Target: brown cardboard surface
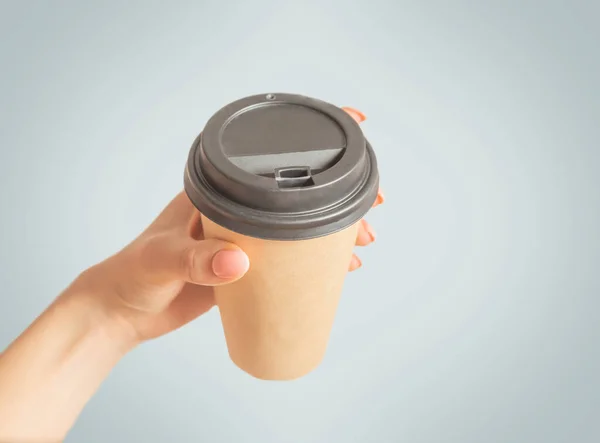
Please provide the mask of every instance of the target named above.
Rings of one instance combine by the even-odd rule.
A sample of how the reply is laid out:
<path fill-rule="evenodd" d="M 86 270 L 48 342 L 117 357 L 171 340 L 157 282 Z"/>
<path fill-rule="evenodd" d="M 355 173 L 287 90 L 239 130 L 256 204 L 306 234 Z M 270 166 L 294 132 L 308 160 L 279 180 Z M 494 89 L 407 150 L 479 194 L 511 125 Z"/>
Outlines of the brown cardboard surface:
<path fill-rule="evenodd" d="M 237 366 L 256 378 L 271 380 L 289 380 L 303 376 L 318 366 L 324 356 L 343 284 L 351 258 L 357 232 L 358 224 L 326 237 L 297 241 L 269 241 L 245 236 L 228 230 L 202 216 L 205 238 L 218 238 L 238 244 L 250 257 L 250 270 L 240 281 L 215 288 L 216 301 L 219 308 L 230 357 Z"/>

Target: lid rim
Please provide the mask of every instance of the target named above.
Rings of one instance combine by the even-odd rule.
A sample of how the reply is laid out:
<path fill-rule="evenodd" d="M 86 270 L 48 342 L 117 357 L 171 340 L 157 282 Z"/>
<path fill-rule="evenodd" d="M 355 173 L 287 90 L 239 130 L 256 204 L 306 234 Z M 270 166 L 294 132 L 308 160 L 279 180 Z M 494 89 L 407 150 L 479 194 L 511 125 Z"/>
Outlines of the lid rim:
<path fill-rule="evenodd" d="M 342 230 L 359 221 L 371 208 L 376 199 L 379 185 L 379 179 L 375 154 L 369 142 L 366 144 L 369 160 L 369 169 L 364 180 L 358 190 L 341 204 L 336 206 L 318 217 L 309 217 L 312 213 L 270 213 L 271 220 L 267 221 L 260 218 L 266 212 L 243 206 L 224 198 L 204 180 L 201 179 L 202 189 L 191 179 L 190 168 L 195 169 L 195 149 L 191 150 L 184 177 L 184 187 L 186 193 L 196 208 L 206 217 L 212 221 L 230 230 L 246 236 L 268 240 L 303 240 L 325 236 Z"/>

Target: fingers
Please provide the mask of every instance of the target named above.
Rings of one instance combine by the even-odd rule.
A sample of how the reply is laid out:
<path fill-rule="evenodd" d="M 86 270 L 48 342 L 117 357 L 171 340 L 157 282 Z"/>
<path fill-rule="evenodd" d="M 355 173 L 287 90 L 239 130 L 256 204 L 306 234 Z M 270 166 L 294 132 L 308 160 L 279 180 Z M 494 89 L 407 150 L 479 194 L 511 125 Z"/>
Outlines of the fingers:
<path fill-rule="evenodd" d="M 380 187 L 375 201 L 372 207 L 374 208 L 385 202 L 385 197 Z"/>
<path fill-rule="evenodd" d="M 359 222 L 359 227 L 356 242 L 356 246 L 366 246 L 375 241 L 376 235 L 372 227 L 364 219 Z"/>
<path fill-rule="evenodd" d="M 235 281 L 244 275 L 249 268 L 249 260 L 246 254 L 236 246 L 224 241 L 213 239 L 197 241 L 189 237 L 172 233 L 155 236 L 148 239 L 142 253 L 142 261 L 146 270 L 153 275 L 154 279 L 158 279 L 163 282 L 170 280 L 178 280 L 205 286 L 215 286 Z"/>
<path fill-rule="evenodd" d="M 349 271 L 351 272 L 361 267 L 362 265 L 362 261 L 357 257 L 359 256 L 353 255 L 349 267 Z"/>
<path fill-rule="evenodd" d="M 365 246 L 371 243 L 376 240 L 376 235 L 374 230 L 368 222 L 364 219 L 360 221 L 356 244 L 358 246 Z M 373 208 L 383 203 L 384 199 L 382 192 L 379 190 L 376 200 L 373 205 Z"/>
<path fill-rule="evenodd" d="M 366 246 L 375 241 L 376 236 L 374 231 L 372 227 L 364 219 L 359 222 L 359 227 L 356 242 L 356 246 Z M 362 263 L 358 256 L 353 255 L 349 267 L 349 271 L 353 271 L 361 267 Z"/>
<path fill-rule="evenodd" d="M 376 236 L 373 229 L 365 220 L 361 220 L 357 236 L 356 243 L 357 246 L 366 246 L 375 241 Z M 366 120 L 366 116 L 360 111 L 351 107 L 342 107 L 342 109 L 352 117 L 357 123 L 361 123 Z M 358 256 L 353 255 L 349 267 L 349 271 L 353 271 L 361 267 L 362 263 Z M 376 207 L 384 202 L 384 196 L 380 188 L 379 190 L 376 199 L 372 207 Z"/>
<path fill-rule="evenodd" d="M 360 111 L 354 108 L 350 107 L 344 107 L 340 108 L 342 109 L 347 113 L 358 123 L 360 123 L 366 120 L 366 116 Z"/>

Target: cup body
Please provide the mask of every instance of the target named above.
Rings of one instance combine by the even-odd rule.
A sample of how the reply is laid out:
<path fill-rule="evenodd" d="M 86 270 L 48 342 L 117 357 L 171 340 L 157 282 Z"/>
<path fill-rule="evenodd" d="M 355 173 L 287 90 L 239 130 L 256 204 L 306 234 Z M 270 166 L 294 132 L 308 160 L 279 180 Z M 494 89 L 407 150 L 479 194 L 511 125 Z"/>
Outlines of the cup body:
<path fill-rule="evenodd" d="M 248 254 L 250 261 L 250 270 L 242 279 L 231 284 L 215 287 L 216 302 L 219 309 L 230 357 L 237 366 L 254 377 L 267 380 L 291 380 L 305 375 L 317 367 L 324 357 L 344 281 L 351 259 L 358 228 L 357 224 L 335 233 L 314 239 L 291 241 L 272 241 L 246 236 L 226 229 L 203 216 L 202 220 L 205 237 L 222 239 L 236 244 Z"/>

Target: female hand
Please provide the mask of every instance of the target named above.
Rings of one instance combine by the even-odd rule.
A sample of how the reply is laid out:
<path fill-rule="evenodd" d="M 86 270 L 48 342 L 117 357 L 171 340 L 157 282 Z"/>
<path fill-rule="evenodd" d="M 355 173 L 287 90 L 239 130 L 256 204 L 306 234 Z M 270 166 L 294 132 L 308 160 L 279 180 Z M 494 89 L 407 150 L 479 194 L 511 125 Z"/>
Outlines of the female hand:
<path fill-rule="evenodd" d="M 86 403 L 119 359 L 140 342 L 165 334 L 194 319 L 215 305 L 213 287 L 237 280 L 245 274 L 250 265 L 247 255 L 236 245 L 220 240 L 203 238 L 200 215 L 183 191 L 175 198 L 140 236 L 118 253 L 82 273 L 0 356 L 0 441 L 62 441 Z M 364 246 L 374 241 L 374 233 L 366 221 L 361 221 L 356 244 Z M 349 265 L 350 271 L 360 267 L 360 260 L 355 255 Z M 360 122 L 365 116 L 347 107 L 347 112 Z M 374 205 L 384 202 L 381 192 Z"/>

